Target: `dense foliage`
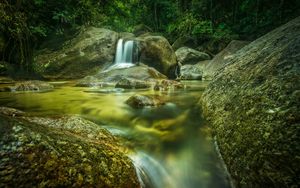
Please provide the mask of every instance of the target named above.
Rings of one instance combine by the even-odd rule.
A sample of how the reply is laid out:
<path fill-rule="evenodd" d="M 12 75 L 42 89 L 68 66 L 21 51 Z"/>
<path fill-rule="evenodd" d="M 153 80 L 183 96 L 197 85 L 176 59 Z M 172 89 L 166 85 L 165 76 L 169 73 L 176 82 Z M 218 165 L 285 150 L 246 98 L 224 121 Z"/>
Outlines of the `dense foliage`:
<path fill-rule="evenodd" d="M 17 64 L 23 69 L 28 69 L 33 56 L 33 49 L 37 48 L 41 42 L 46 40 L 47 37 L 60 36 L 63 38 L 68 36 L 80 27 L 89 25 L 109 28 L 118 31 L 132 31 L 137 24 L 144 24 L 150 27 L 155 32 L 163 34 L 171 41 L 183 35 L 192 37 L 199 41 L 216 40 L 230 40 L 234 38 L 247 39 L 254 39 L 281 24 L 299 15 L 300 9 L 300 1 L 294 0 L 226 0 L 222 1 L 210 0 L 102 0 L 61 0 L 57 1 L 41 0 L 1 0 L 0 5 L 0 53 L 3 60 Z"/>

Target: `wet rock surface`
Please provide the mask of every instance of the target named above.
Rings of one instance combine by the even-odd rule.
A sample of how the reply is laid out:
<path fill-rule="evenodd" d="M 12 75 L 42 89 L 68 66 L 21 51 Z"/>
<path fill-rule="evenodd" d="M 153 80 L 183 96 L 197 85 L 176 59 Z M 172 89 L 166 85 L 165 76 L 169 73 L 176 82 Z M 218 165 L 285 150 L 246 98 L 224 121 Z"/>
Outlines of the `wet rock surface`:
<path fill-rule="evenodd" d="M 71 40 L 67 41 L 59 48 L 53 51 L 45 50 L 39 52 L 34 61 L 34 68 L 37 73 L 48 79 L 69 79 L 82 78 L 85 76 L 94 74 L 97 72 L 107 64 L 113 62 L 115 51 L 115 45 L 117 41 L 118 37 L 117 33 L 113 31 L 101 28 L 89 27 L 90 28 L 83 29 L 76 37 Z"/>
<path fill-rule="evenodd" d="M 300 118 L 299 114 L 300 108 L 300 35 L 300 16 L 290 22 L 260 38 L 240 50 L 228 61 L 228 65 L 218 71 L 214 79 L 205 92 L 201 101 L 203 105 L 203 110 L 213 127 L 219 146 L 221 152 L 230 172 L 238 187 L 299 187 L 299 166 L 300 162 L 299 157 L 300 150 L 299 146 Z"/>
<path fill-rule="evenodd" d="M 0 91 L 20 92 L 25 91 L 46 91 L 54 89 L 54 86 L 46 82 L 35 80 L 31 80 L 33 81 L 25 81 L 17 82 L 12 86 L 7 86 L 3 88 L 0 88 Z"/>
<path fill-rule="evenodd" d="M 188 64 L 194 64 L 200 61 L 208 60 L 212 58 L 207 54 L 203 52 L 198 51 L 191 48 L 186 47 L 182 47 L 175 51 L 178 62 L 183 65 Z"/>
<path fill-rule="evenodd" d="M 165 103 L 159 96 L 141 95 L 136 95 L 132 96 L 128 99 L 127 99 L 125 103 L 129 105 L 134 108 L 152 107 L 160 106 L 161 105 L 165 104 Z"/>
<path fill-rule="evenodd" d="M 117 138 L 113 136 L 104 129 L 93 123 L 76 116 L 48 117 L 32 117 L 26 116 L 23 112 L 5 107 L 0 107 L 0 187 L 104 187 L 116 187 L 120 188 L 127 187 L 140 187 L 136 175 L 135 170 L 130 159 L 124 155 L 124 152 Z"/>
<path fill-rule="evenodd" d="M 102 86 L 106 84 L 115 85 L 119 83 L 118 85 L 123 87 L 124 88 L 128 87 L 129 88 L 133 88 L 133 86 L 138 85 L 141 87 L 145 88 L 149 86 L 148 82 L 152 82 L 157 79 L 166 79 L 167 77 L 159 72 L 153 68 L 143 65 L 139 65 L 141 66 L 134 66 L 129 68 L 117 69 L 113 69 L 108 71 L 100 72 L 97 74 L 93 76 L 89 76 L 85 78 L 78 81 L 77 86 Z"/>

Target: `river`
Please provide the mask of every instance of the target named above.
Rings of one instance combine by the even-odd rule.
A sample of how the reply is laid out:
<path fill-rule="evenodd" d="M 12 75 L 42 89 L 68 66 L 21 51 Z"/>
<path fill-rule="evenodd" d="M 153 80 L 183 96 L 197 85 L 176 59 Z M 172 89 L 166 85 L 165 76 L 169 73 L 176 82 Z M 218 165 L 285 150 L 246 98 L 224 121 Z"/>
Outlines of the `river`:
<path fill-rule="evenodd" d="M 68 81 L 66 82 L 52 82 L 56 89 L 46 92 L 0 92 L 0 106 L 4 106 L 16 108 L 37 116 L 70 115 L 76 114 L 90 120 L 107 129 L 113 134 L 120 137 L 128 149 L 127 154 L 133 161 L 136 167 L 139 178 L 143 187 L 148 188 L 225 188 L 230 187 L 230 183 L 215 149 L 211 135 L 211 131 L 203 119 L 198 103 L 199 99 L 208 82 L 194 81 L 190 81 L 182 82 L 186 85 L 185 89 L 179 90 L 160 91 L 148 90 L 129 90 L 114 88 L 94 88 L 74 87 L 74 82 Z M 159 107 L 135 109 L 124 103 L 128 98 L 135 94 L 158 95 L 167 103 Z"/>

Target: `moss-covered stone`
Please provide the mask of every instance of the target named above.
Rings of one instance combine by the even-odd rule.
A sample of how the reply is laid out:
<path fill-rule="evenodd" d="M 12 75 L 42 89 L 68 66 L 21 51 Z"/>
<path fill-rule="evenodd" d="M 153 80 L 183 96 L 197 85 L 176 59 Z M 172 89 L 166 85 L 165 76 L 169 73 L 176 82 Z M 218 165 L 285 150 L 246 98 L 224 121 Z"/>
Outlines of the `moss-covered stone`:
<path fill-rule="evenodd" d="M 88 75 L 94 74 L 106 65 L 112 63 L 114 58 L 115 50 L 115 45 L 117 41 L 118 37 L 117 33 L 113 31 L 101 28 L 90 27 L 82 30 L 78 35 L 71 40 L 67 41 L 61 46 L 55 50 L 51 51 L 46 49 L 39 51 L 37 55 L 34 60 L 34 70 L 38 73 L 45 78 L 52 79 L 67 79 L 82 78 Z"/>
<path fill-rule="evenodd" d="M 238 187 L 299 187 L 300 159 L 300 117 L 299 113 L 300 109 L 300 27 L 300 16 L 285 25 L 273 31 L 253 42 L 239 51 L 230 58 L 228 65 L 219 71 L 215 78 L 206 90 L 201 101 L 203 106 L 206 117 L 211 121 L 222 155 L 235 182 Z"/>
<path fill-rule="evenodd" d="M 2 107 L 0 110 L 0 187 L 104 187 L 117 187 L 121 188 L 126 187 L 139 187 L 134 167 L 132 163 L 128 157 L 124 155 L 124 152 L 116 137 L 113 136 L 108 132 L 97 125 L 76 116 L 71 116 L 47 118 L 26 116 L 23 112 L 17 110 Z"/>

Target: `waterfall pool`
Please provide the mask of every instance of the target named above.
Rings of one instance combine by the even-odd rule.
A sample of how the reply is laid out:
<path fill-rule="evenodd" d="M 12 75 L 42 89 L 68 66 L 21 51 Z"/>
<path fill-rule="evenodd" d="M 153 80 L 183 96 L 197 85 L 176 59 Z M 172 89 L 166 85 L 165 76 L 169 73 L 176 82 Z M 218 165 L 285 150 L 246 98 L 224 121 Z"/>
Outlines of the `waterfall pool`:
<path fill-rule="evenodd" d="M 90 120 L 107 129 L 113 134 L 121 137 L 125 145 L 129 148 L 128 155 L 132 160 L 136 167 L 142 187 L 151 188 L 223 188 L 230 187 L 230 184 L 214 146 L 209 128 L 201 116 L 201 110 L 197 104 L 201 95 L 208 82 L 194 81 L 188 81 L 182 82 L 186 85 L 185 89 L 179 90 L 160 91 L 148 90 L 132 90 L 104 87 L 87 88 L 81 87 L 74 87 L 74 82 L 70 81 L 68 82 L 53 82 L 55 89 L 51 91 L 43 92 L 0 92 L 0 106 L 13 107 L 38 116 L 43 116 L 76 114 Z M 125 101 L 134 94 L 158 95 L 166 102 L 163 106 L 156 107 L 135 109 L 127 105 Z"/>

